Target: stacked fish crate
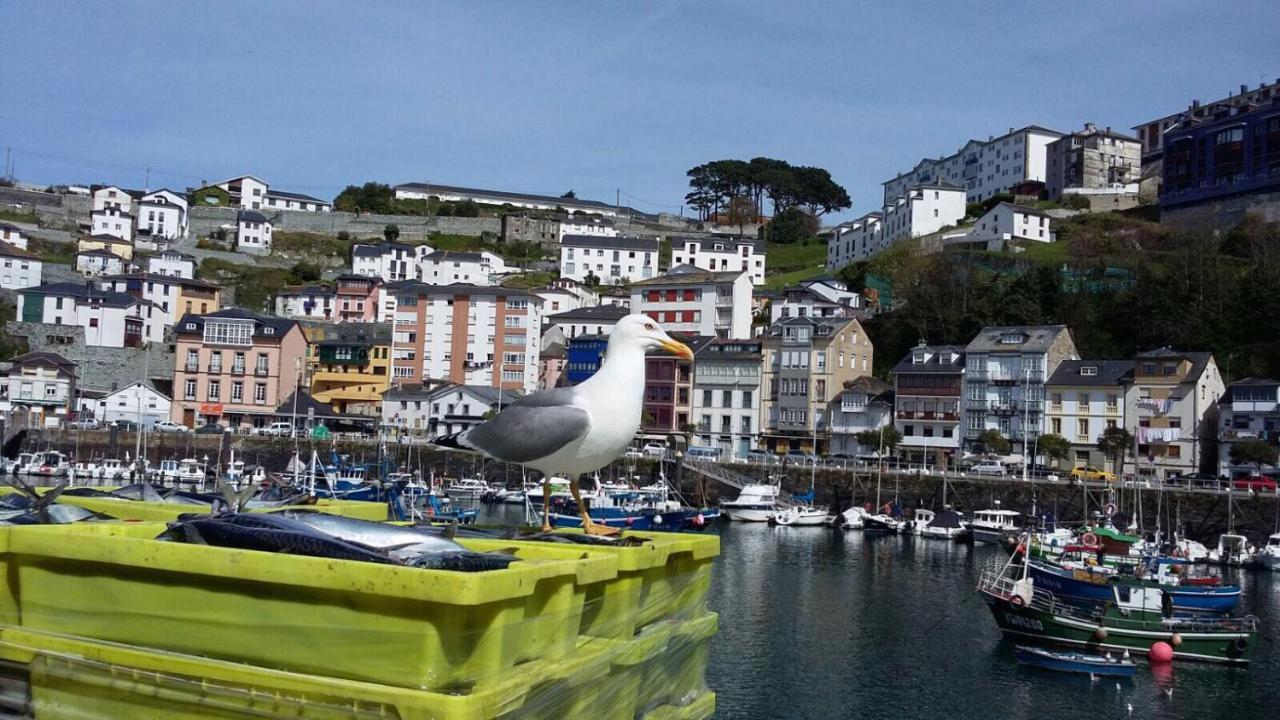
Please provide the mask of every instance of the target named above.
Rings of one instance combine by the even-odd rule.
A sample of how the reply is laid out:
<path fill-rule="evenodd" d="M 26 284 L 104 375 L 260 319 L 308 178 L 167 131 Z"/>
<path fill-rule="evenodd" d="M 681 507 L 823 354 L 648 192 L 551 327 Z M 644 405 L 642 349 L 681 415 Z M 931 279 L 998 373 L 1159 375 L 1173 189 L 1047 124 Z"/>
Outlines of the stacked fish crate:
<path fill-rule="evenodd" d="M 512 553 L 518 561 L 499 571 L 455 572 L 159 541 L 163 522 L 101 522 L 0 528 L 0 562 L 5 580 L 0 601 L 0 677 L 0 711 L 39 718 L 128 717 L 240 717 L 505 719 L 574 717 L 677 720 L 710 717 L 715 696 L 705 685 L 706 665 L 719 618 L 706 607 L 712 564 L 720 549 L 716 536 L 639 533 L 649 541 L 633 547 L 483 539 L 459 540 L 471 551 Z"/>

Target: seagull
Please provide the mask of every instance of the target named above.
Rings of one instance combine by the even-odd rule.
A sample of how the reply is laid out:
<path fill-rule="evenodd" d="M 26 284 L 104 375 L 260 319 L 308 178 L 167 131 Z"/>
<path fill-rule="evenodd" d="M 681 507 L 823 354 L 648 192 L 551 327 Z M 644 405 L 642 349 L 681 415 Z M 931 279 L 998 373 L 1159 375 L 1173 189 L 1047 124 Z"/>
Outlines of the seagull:
<path fill-rule="evenodd" d="M 620 319 L 610 333 L 600 370 L 579 385 L 533 393 L 503 408 L 494 418 L 467 430 L 437 438 L 431 442 L 438 446 L 478 452 L 497 460 L 523 465 L 543 473 L 543 530 L 550 531 L 550 478 L 554 475 L 566 475 L 586 533 L 596 535 L 615 535 L 618 530 L 593 523 L 581 500 L 578 477 L 602 469 L 622 454 L 631 443 L 641 423 L 645 385 L 645 353 L 651 350 L 664 350 L 686 360 L 693 361 L 691 347 L 670 337 L 656 322 L 644 314 L 631 314 Z"/>

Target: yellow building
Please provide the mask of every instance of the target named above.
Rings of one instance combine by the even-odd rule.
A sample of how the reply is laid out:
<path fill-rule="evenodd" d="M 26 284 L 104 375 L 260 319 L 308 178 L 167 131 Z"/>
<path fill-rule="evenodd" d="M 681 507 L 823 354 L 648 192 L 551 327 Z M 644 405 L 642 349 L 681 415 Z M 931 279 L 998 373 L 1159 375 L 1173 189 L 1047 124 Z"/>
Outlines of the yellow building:
<path fill-rule="evenodd" d="M 98 234 L 80 238 L 78 242 L 78 252 L 85 252 L 95 250 L 104 250 L 114 254 L 126 260 L 132 260 L 134 255 L 134 246 L 132 242 L 110 235 Z"/>
<path fill-rule="evenodd" d="M 221 288 L 214 284 L 193 279 L 173 278 L 179 286 L 177 308 L 186 313 L 206 314 L 215 312 L 221 309 Z"/>
<path fill-rule="evenodd" d="M 303 328 L 310 341 L 307 360 L 310 394 L 314 400 L 330 407 L 335 413 L 380 418 L 382 395 L 390 386 L 390 329 L 388 325 L 368 323 L 359 324 L 313 325 Z"/>

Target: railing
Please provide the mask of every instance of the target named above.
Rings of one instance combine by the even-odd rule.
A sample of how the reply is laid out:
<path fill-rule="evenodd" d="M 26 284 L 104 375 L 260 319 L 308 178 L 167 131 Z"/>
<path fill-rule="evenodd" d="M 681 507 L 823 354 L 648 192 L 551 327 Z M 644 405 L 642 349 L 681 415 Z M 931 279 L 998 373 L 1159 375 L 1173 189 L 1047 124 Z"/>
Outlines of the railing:
<path fill-rule="evenodd" d="M 742 489 L 745 485 L 756 484 L 764 484 L 758 479 L 738 473 L 712 461 L 697 460 L 686 457 L 683 461 L 683 467 L 707 478 L 736 489 Z M 779 489 L 778 501 L 780 505 L 789 506 L 795 503 L 790 494 Z"/>
<path fill-rule="evenodd" d="M 198 363 L 192 363 L 188 362 L 185 366 L 185 371 L 194 373 L 198 371 Z"/>
<path fill-rule="evenodd" d="M 245 365 L 233 365 L 231 369 L 231 374 L 236 375 L 243 375 L 245 372 Z"/>
<path fill-rule="evenodd" d="M 257 376 L 267 376 L 269 368 L 267 367 L 260 366 L 255 368 L 254 374 Z"/>

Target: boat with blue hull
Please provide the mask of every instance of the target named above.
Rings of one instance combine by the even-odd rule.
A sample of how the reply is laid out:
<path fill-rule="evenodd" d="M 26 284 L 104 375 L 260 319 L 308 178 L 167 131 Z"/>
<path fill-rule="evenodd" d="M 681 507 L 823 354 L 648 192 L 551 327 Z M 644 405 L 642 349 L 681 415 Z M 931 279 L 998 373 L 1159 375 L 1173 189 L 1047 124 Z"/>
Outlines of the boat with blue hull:
<path fill-rule="evenodd" d="M 1171 573 L 1169 569 L 1182 566 L 1183 562 L 1164 558 L 1157 560 L 1156 579 L 1146 580 L 1122 576 L 1106 568 L 1065 568 L 1034 561 L 1029 562 L 1029 573 L 1037 585 L 1052 593 L 1061 600 L 1092 604 L 1109 601 L 1113 596 L 1113 588 L 1157 590 L 1169 596 L 1172 612 L 1227 613 L 1236 607 L 1242 595 L 1239 586 L 1220 585 L 1184 584 L 1188 579 L 1181 578 L 1179 573 Z"/>
<path fill-rule="evenodd" d="M 1053 671 L 1088 675 L 1092 677 L 1132 677 L 1136 671 L 1136 663 L 1127 656 L 1127 652 L 1123 655 L 1102 655 L 1065 651 L 1056 651 L 1033 647 L 1018 645 L 1015 649 L 1016 658 L 1020 664 Z"/>

